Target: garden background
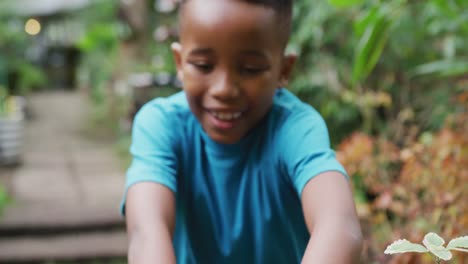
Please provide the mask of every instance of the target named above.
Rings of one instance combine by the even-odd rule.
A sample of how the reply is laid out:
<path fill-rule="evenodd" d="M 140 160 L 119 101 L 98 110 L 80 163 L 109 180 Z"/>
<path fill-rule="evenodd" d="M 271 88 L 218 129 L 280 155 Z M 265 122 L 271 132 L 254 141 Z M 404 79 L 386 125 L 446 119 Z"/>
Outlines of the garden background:
<path fill-rule="evenodd" d="M 419 243 L 427 232 L 436 232 L 446 239 L 468 234 L 468 0 L 430 0 L 424 1 L 402 0 L 299 0 L 295 1 L 293 31 L 288 51 L 298 53 L 299 59 L 289 89 L 318 110 L 327 122 L 333 147 L 350 174 L 357 207 L 365 235 L 363 263 L 431 263 L 431 256 L 410 254 L 389 256 L 383 254 L 385 247 L 395 239 L 404 238 Z M 166 96 L 180 90 L 169 45 L 177 39 L 177 2 L 169 0 L 94 0 L 77 9 L 52 13 L 35 18 L 42 26 L 42 32 L 30 35 L 25 33 L 24 25 L 29 18 L 12 5 L 0 5 L 0 116 L 7 116 L 13 95 L 24 96 L 59 87 L 85 91 L 93 105 L 90 124 L 97 133 L 114 136 L 116 150 L 125 167 L 129 161 L 127 151 L 130 141 L 130 128 L 133 115 L 144 102 L 158 96 Z M 52 49 L 66 57 L 69 64 L 47 64 L 40 54 L 44 49 Z M 468 257 L 456 253 L 453 263 L 468 263 Z M 6 203 L 8 194 L 0 188 L 0 210 Z"/>

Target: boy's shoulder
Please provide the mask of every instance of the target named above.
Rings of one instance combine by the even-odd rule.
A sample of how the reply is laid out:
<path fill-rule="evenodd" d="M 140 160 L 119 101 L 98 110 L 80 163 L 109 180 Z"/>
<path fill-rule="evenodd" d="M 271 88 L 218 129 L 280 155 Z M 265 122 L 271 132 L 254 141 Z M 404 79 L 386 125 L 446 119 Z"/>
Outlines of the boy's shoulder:
<path fill-rule="evenodd" d="M 291 92 L 283 88 L 284 89 L 279 89 L 275 95 L 272 110 L 269 118 L 267 127 L 268 133 L 279 145 L 290 146 L 294 140 L 303 140 L 307 137 L 328 137 L 328 131 L 326 123 L 324 119 L 318 111 L 312 106 L 304 102 Z"/>
<path fill-rule="evenodd" d="M 167 97 L 160 97 L 150 100 L 141 107 L 135 116 L 133 124 L 134 127 L 142 127 L 149 131 L 153 130 L 161 133 L 166 130 L 171 133 L 175 132 L 174 128 L 183 126 L 192 115 L 184 94 L 183 91 Z"/>
<path fill-rule="evenodd" d="M 155 98 L 146 103 L 139 112 L 153 113 L 158 113 L 166 115 L 183 115 L 189 113 L 190 109 L 186 100 L 185 93 L 181 91 L 167 97 L 161 97 Z"/>
<path fill-rule="evenodd" d="M 283 125 L 293 124 L 301 119 L 305 118 L 308 120 L 313 120 L 317 119 L 321 120 L 322 118 L 318 111 L 312 106 L 304 102 L 291 92 L 284 88 L 281 88 L 276 92 L 273 103 L 272 112 L 273 118 L 276 119 Z"/>
<path fill-rule="evenodd" d="M 183 110 L 184 108 L 188 108 L 188 103 L 187 103 L 184 91 L 180 91 L 176 93 L 166 97 L 158 97 L 153 99 L 149 101 L 149 102 L 145 104 L 151 106 L 163 107 L 168 110 Z"/>

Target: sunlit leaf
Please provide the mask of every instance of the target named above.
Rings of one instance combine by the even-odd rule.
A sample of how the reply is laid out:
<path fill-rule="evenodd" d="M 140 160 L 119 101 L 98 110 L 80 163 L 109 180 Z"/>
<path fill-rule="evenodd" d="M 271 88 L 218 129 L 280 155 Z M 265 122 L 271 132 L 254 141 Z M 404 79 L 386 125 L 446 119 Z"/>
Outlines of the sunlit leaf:
<path fill-rule="evenodd" d="M 372 20 L 368 21 L 366 28 L 360 39 L 355 52 L 355 59 L 354 59 L 352 79 L 354 84 L 365 79 L 376 65 L 388 40 L 390 32 L 390 27 L 392 22 L 383 11 L 378 13 L 378 15 L 372 18 Z"/>
<path fill-rule="evenodd" d="M 445 0 L 432 0 L 432 4 L 433 3 L 438 7 L 438 11 L 444 12 L 445 15 L 451 16 L 455 16 L 457 15 L 457 11 L 456 4 L 454 8 L 454 6 L 453 2 Z"/>
<path fill-rule="evenodd" d="M 428 245 L 433 246 L 443 246 L 445 243 L 444 239 L 435 233 L 431 232 L 431 233 L 426 234 L 423 241 L 423 244 L 427 247 Z"/>
<path fill-rule="evenodd" d="M 447 248 L 447 249 L 452 250 L 450 249 L 463 248 L 467 248 L 468 250 L 468 236 L 462 236 L 464 237 L 460 237 L 453 239 L 448 243 Z"/>
<path fill-rule="evenodd" d="M 437 257 L 443 260 L 450 260 L 452 257 L 452 253 L 447 249 L 443 247 L 428 247 L 429 251 Z"/>
<path fill-rule="evenodd" d="M 413 69 L 412 74 L 415 75 L 429 75 L 434 74 L 444 76 L 454 76 L 463 75 L 468 73 L 468 62 L 462 61 L 441 60 L 443 61 L 437 61 L 424 64 L 420 65 Z"/>
<path fill-rule="evenodd" d="M 372 7 L 362 14 L 354 23 L 354 29 L 356 36 L 360 38 L 364 33 L 367 27 L 372 23 L 377 20 L 379 13 L 379 9 L 376 7 Z"/>
<path fill-rule="evenodd" d="M 440 236 L 432 232 L 427 234 L 424 238 L 423 243 L 427 248 L 432 253 L 439 258 L 443 260 L 449 260 L 452 258 L 452 254 L 448 249 L 443 246 L 445 243 L 444 239 L 440 237 Z"/>
<path fill-rule="evenodd" d="M 387 247 L 384 253 L 387 254 L 395 254 L 413 252 L 423 253 L 429 251 L 425 247 L 419 244 L 413 243 L 405 239 L 400 239 L 402 240 L 397 240 Z"/>
<path fill-rule="evenodd" d="M 363 0 L 328 0 L 329 3 L 336 7 L 342 8 L 345 7 L 349 7 L 359 5 L 363 3 L 365 1 Z"/>

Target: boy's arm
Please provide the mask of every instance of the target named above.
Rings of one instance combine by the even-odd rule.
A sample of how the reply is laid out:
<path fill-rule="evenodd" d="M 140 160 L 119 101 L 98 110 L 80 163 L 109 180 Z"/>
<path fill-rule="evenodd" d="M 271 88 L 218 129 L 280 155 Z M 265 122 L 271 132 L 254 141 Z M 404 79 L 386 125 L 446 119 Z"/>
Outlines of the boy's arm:
<path fill-rule="evenodd" d="M 302 192 L 302 205 L 307 226 L 311 235 L 302 263 L 340 264 L 355 263 L 359 263 L 359 259 L 362 246 L 362 236 L 359 222 L 354 205 L 351 189 L 345 177 L 340 172 L 330 171 L 321 174 L 315 177 L 307 183 Z"/>
<path fill-rule="evenodd" d="M 126 216 L 127 230 L 129 238 L 128 259 L 129 264 L 147 264 L 162 263 L 175 264 L 176 260 L 173 247 L 172 240 L 175 223 L 175 197 L 173 192 L 168 188 L 160 184 L 149 182 L 142 182 L 130 187 L 127 194 L 126 203 Z"/>

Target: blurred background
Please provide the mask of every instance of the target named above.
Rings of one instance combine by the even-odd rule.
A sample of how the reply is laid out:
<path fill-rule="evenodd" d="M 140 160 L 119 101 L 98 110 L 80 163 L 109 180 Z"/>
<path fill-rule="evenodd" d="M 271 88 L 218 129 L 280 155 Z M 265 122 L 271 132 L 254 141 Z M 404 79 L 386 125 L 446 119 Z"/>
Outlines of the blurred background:
<path fill-rule="evenodd" d="M 133 116 L 146 101 L 180 91 L 169 44 L 177 39 L 177 0 L 0 0 L 0 263 L 125 263 L 126 241 L 123 221 L 117 213 L 123 189 L 125 170 L 130 161 L 128 151 Z M 327 122 L 333 146 L 351 176 L 357 208 L 365 234 L 365 245 L 362 263 L 435 263 L 431 256 L 418 254 L 384 255 L 384 250 L 394 239 L 405 238 L 419 243 L 427 232 L 436 232 L 446 240 L 468 234 L 468 0 L 433 0 L 421 1 L 399 0 L 296 0 L 295 5 L 293 31 L 288 51 L 300 55 L 289 89 L 318 110 Z M 466 254 L 455 254 L 452 263 L 468 263 Z"/>

